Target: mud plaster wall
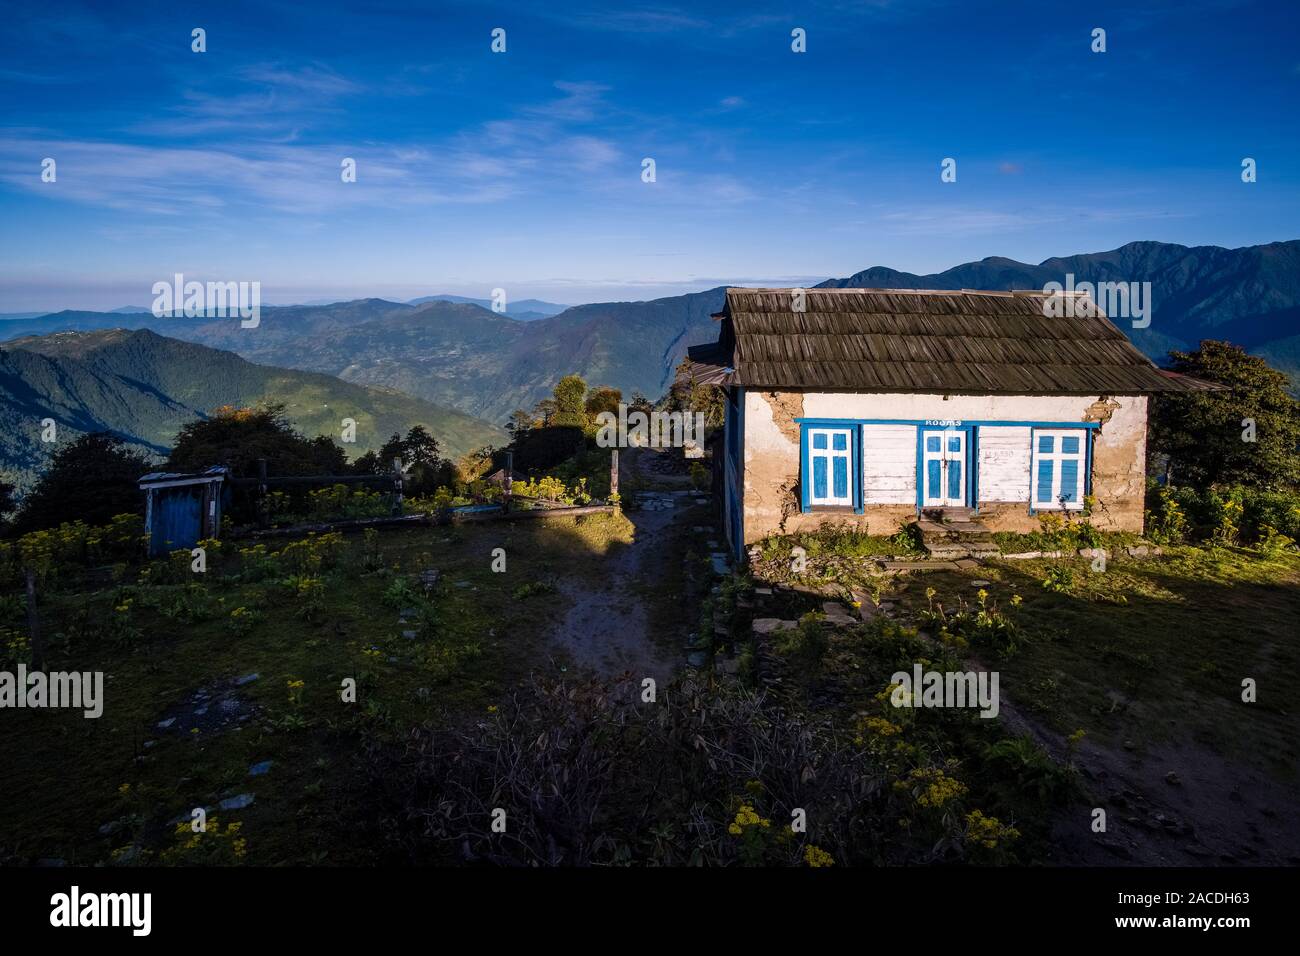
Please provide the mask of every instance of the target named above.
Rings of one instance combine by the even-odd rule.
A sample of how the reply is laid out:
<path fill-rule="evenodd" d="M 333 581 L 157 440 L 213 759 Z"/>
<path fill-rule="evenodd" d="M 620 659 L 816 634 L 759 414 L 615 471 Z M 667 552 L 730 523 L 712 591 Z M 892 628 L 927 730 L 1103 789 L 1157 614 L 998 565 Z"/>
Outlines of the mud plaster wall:
<path fill-rule="evenodd" d="M 839 394 L 835 393 L 746 391 L 744 398 L 744 539 L 747 544 L 771 535 L 812 529 L 827 521 L 854 524 L 873 534 L 892 534 L 916 513 L 913 505 L 867 505 L 863 516 L 850 513 L 799 513 L 799 430 L 794 418 L 927 420 L 934 419 L 1083 422 L 1087 411 L 1101 396 L 951 396 L 912 394 Z M 1099 503 L 1091 520 L 1102 529 L 1142 532 L 1145 479 L 1147 398 L 1114 395 L 1118 406 L 1095 438 L 1092 467 L 1092 493 Z M 993 530 L 1030 531 L 1039 528 L 1038 517 L 1028 514 L 1028 502 L 1005 504 L 980 502 L 981 522 Z"/>

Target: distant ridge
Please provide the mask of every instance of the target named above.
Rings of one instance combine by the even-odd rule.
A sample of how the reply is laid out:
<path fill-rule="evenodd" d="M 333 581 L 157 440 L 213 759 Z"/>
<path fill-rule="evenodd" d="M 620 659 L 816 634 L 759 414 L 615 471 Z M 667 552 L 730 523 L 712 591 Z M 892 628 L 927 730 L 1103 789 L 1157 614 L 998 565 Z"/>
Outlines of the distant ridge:
<path fill-rule="evenodd" d="M 562 312 L 570 306 L 551 303 L 535 299 L 526 299 L 515 301 L 507 300 L 505 314 L 512 318 L 526 321 L 543 318 Z M 419 305 L 435 301 L 441 301 L 462 304 L 473 304 L 485 309 L 492 309 L 492 301 L 488 299 L 478 299 L 445 294 L 439 294 L 408 300 L 409 305 Z"/>
<path fill-rule="evenodd" d="M 45 464 L 51 449 L 39 440 L 43 418 L 54 418 L 62 441 L 88 431 L 107 430 L 154 454 L 166 453 L 180 427 L 222 405 L 248 406 L 263 400 L 284 402 L 289 419 L 309 438 L 322 433 L 340 439 L 343 417 L 357 421 L 356 443 L 344 446 L 352 457 L 377 448 L 393 433 L 424 423 L 450 457 L 487 444 L 502 445 L 505 432 L 486 421 L 391 390 L 345 382 L 333 376 L 255 364 L 232 353 L 162 336 L 148 330 L 109 329 L 20 339 L 0 345 L 0 474 L 26 488 Z"/>
<path fill-rule="evenodd" d="M 717 328 L 710 315 L 721 307 L 725 290 L 721 288 L 648 301 L 583 304 L 528 321 L 489 311 L 485 300 L 457 301 L 455 296 L 430 296 L 409 304 L 368 298 L 317 306 L 263 307 L 261 327 L 245 331 L 232 321 L 68 312 L 5 323 L 10 335 L 128 325 L 229 350 L 261 363 L 328 373 L 352 382 L 385 386 L 497 422 L 504 422 L 515 408 L 533 406 L 563 375 L 576 371 L 589 381 L 655 397 L 663 393 L 688 346 L 716 340 Z M 877 265 L 845 278 L 828 279 L 820 286 L 1003 290 L 1036 289 L 1073 273 L 1076 282 L 1151 282 L 1154 311 L 1149 329 L 1118 325 L 1140 349 L 1160 364 L 1170 349 L 1192 349 L 1201 338 L 1223 338 L 1241 344 L 1300 382 L 1300 239 L 1234 249 L 1137 241 L 1106 252 L 1050 258 L 1034 265 L 994 256 L 929 275 L 916 275 Z M 535 305 L 537 300 L 520 300 L 513 307 Z"/>

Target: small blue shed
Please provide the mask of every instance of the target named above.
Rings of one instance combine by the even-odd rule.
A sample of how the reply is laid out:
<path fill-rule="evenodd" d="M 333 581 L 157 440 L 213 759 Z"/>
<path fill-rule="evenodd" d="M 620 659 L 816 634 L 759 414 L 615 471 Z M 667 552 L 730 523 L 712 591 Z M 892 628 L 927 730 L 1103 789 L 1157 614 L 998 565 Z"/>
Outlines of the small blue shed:
<path fill-rule="evenodd" d="M 139 478 L 139 486 L 146 496 L 145 526 L 149 541 L 150 556 L 160 556 L 179 549 L 191 549 L 201 540 L 219 537 L 224 482 L 230 469 L 215 465 L 200 473 L 149 473 Z"/>

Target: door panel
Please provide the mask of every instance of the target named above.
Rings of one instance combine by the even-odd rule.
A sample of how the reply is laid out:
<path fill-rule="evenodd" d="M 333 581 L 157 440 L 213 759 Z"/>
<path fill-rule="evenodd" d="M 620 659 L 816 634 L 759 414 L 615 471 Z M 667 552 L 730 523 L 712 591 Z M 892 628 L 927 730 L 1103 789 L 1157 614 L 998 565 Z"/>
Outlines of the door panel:
<path fill-rule="evenodd" d="M 964 506 L 966 502 L 966 473 L 967 431 L 959 429 L 936 429 L 923 432 L 922 453 L 925 479 L 924 484 L 923 506 Z"/>

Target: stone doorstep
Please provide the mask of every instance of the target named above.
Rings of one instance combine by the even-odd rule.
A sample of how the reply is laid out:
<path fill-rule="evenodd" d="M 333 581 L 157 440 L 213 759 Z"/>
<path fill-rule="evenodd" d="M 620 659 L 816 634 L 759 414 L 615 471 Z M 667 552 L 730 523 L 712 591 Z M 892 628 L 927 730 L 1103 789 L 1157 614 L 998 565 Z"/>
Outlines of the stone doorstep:
<path fill-rule="evenodd" d="M 955 521 L 946 523 L 943 527 L 947 530 L 961 534 L 967 534 L 990 535 L 988 528 L 975 522 L 967 520 Z"/>
<path fill-rule="evenodd" d="M 826 617 L 826 622 L 835 625 L 854 625 L 859 622 L 849 613 L 848 608 L 837 602 L 828 601 L 822 603 L 822 610 Z"/>
<path fill-rule="evenodd" d="M 882 570 L 889 572 L 942 570 L 959 570 L 955 561 L 943 560 L 896 561 L 890 560 L 879 562 Z"/>

